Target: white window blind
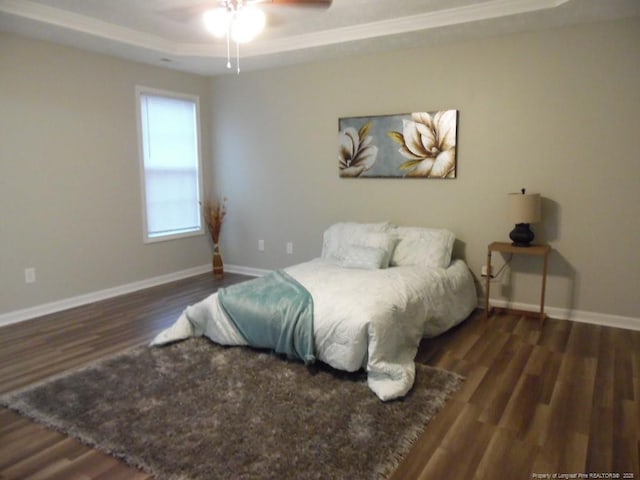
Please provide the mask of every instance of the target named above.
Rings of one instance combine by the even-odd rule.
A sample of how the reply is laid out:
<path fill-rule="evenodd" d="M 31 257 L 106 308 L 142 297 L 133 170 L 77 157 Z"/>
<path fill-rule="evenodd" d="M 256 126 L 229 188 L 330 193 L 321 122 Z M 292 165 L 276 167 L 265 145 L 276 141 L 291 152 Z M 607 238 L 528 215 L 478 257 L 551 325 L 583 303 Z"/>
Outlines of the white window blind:
<path fill-rule="evenodd" d="M 145 240 L 150 241 L 203 232 L 199 204 L 201 187 L 198 130 L 198 105 L 197 98 L 189 98 L 155 93 L 139 89 L 138 93 L 139 105 L 142 183 L 144 194 L 145 230 Z"/>

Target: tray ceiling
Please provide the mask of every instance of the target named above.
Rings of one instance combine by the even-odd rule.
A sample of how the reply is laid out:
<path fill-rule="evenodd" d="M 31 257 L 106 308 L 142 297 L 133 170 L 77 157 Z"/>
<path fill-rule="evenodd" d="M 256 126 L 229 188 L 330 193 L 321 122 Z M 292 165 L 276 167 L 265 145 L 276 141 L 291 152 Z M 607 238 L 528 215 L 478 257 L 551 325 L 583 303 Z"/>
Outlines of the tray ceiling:
<path fill-rule="evenodd" d="M 264 3 L 260 5 L 267 15 L 267 26 L 264 32 L 250 44 L 240 46 L 242 70 L 252 70 L 359 54 L 402 49 L 478 38 L 522 31 L 531 31 L 640 15 L 640 2 L 636 0 L 334 0 L 330 8 L 296 7 Z M 205 75 L 226 74 L 226 42 L 211 36 L 204 27 L 201 16 L 206 9 L 218 6 L 218 1 L 188 0 L 0 0 L 0 30 L 138 61 Z"/>

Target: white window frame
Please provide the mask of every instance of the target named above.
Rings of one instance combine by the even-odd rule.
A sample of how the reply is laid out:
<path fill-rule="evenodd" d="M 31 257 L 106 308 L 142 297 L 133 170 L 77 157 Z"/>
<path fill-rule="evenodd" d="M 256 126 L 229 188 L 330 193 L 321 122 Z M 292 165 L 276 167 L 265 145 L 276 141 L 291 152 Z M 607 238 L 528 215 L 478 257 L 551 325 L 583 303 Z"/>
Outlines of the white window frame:
<path fill-rule="evenodd" d="M 204 222 L 202 217 L 201 208 L 198 207 L 200 228 L 178 233 L 173 233 L 149 235 L 147 206 L 146 177 L 144 154 L 142 119 L 142 108 L 141 104 L 142 96 L 146 95 L 170 98 L 182 100 L 186 100 L 194 102 L 196 110 L 197 172 L 198 191 L 197 193 L 199 203 L 203 197 L 203 176 L 201 146 L 201 129 L 199 96 L 164 90 L 139 85 L 135 88 L 137 123 L 138 149 L 142 211 L 143 222 L 142 223 L 144 243 L 153 243 L 194 236 L 203 235 L 205 232 Z"/>

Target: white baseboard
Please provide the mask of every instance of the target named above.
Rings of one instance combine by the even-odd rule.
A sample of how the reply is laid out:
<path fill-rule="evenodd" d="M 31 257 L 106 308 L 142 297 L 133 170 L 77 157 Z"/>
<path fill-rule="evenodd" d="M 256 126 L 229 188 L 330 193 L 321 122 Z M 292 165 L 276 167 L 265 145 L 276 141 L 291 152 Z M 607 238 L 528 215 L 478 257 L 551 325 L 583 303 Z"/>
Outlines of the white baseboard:
<path fill-rule="evenodd" d="M 226 272 L 246 275 L 256 277 L 260 277 L 265 275 L 271 272 L 272 270 L 261 269 L 255 268 L 236 265 L 231 265 L 225 264 L 224 268 Z"/>
<path fill-rule="evenodd" d="M 565 309 L 548 306 L 545 306 L 545 313 L 551 318 L 605 326 L 640 331 L 640 318 L 628 317 L 616 315 L 585 311 Z M 511 308 L 524 311 L 539 312 L 540 308 L 539 305 L 528 304 L 515 302 L 510 302 L 503 300 L 491 299 L 490 305 L 505 308 Z M 480 308 L 484 308 L 484 298 L 479 298 L 478 304 Z"/>
<path fill-rule="evenodd" d="M 0 327 L 45 315 L 103 300 L 121 295 L 156 286 L 212 271 L 212 265 L 208 264 L 171 273 L 136 282 L 129 283 L 123 285 L 65 299 L 11 312 L 0 314 Z"/>
<path fill-rule="evenodd" d="M 0 327 L 102 300 L 175 281 L 211 271 L 212 265 L 208 264 L 152 278 L 61 300 L 11 312 L 0 314 Z M 545 307 L 545 313 L 553 318 L 640 331 L 640 318 L 628 317 L 602 313 L 549 307 Z M 237 265 L 225 265 L 225 271 L 250 276 L 259 277 L 268 274 L 271 270 L 248 267 Z M 495 306 L 534 312 L 540 311 L 537 305 L 491 299 L 491 304 Z M 478 298 L 478 304 L 481 309 L 484 305 L 484 298 Z"/>

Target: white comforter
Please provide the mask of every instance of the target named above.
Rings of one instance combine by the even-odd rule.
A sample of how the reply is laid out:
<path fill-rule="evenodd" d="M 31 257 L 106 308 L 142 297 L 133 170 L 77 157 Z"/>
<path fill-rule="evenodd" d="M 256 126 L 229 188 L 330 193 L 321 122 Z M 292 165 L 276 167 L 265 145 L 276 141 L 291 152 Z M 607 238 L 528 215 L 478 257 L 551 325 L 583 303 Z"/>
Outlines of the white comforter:
<path fill-rule="evenodd" d="M 284 269 L 311 293 L 314 304 L 314 338 L 317 358 L 337 369 L 353 371 L 363 368 L 367 370 L 369 387 L 383 401 L 403 396 L 412 388 L 415 376 L 414 360 L 421 337 L 437 335 L 466 318 L 476 305 L 476 295 L 472 277 L 464 262 L 455 260 L 447 270 L 408 266 L 376 270 L 344 269 L 328 259 L 317 259 Z M 159 345 L 194 336 L 205 335 L 215 342 L 226 345 L 246 345 L 246 342 L 222 310 L 215 293 L 203 301 L 187 308 L 173 326 L 159 333 L 151 345 Z"/>

